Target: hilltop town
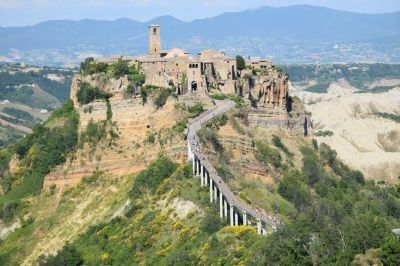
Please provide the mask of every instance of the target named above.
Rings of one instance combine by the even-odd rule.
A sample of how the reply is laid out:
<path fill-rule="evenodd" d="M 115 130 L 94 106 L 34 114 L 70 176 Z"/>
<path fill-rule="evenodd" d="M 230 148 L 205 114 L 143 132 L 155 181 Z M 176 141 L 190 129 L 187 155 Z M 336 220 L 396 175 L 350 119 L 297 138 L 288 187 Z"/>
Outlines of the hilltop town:
<path fill-rule="evenodd" d="M 207 50 L 194 55 L 177 48 L 164 52 L 161 43 L 161 26 L 151 24 L 148 29 L 149 45 L 148 53 L 140 56 L 115 56 L 108 58 L 87 58 L 81 63 L 79 72 L 72 77 L 70 99 L 61 107 L 53 111 L 47 121 L 33 126 L 31 134 L 0 151 L 1 195 L 0 200 L 1 228 L 0 265 L 61 265 L 66 258 L 74 265 L 241 265 L 296 265 L 300 261 L 307 265 L 348 264 L 362 265 L 361 261 L 389 261 L 394 244 L 390 231 L 399 224 L 399 188 L 367 180 L 362 173 L 347 166 L 329 146 L 314 139 L 314 125 L 299 98 L 289 94 L 290 83 L 288 74 L 270 60 L 239 56 L 231 57 L 221 51 Z M 310 82 L 309 86 L 321 90 L 321 85 Z M 328 138 L 337 132 L 322 131 Z M 318 130 L 325 129 L 318 123 Z"/>
<path fill-rule="evenodd" d="M 165 88 L 170 86 L 174 86 L 177 95 L 191 94 L 201 97 L 209 95 L 213 89 L 217 89 L 223 93 L 227 94 L 236 93 L 242 96 L 247 96 L 252 95 L 259 105 L 259 107 L 277 108 L 286 109 L 289 95 L 288 86 L 288 76 L 280 71 L 272 65 L 272 60 L 247 57 L 245 63 L 248 69 L 237 69 L 237 58 L 228 56 L 223 52 L 215 50 L 207 50 L 200 52 L 196 55 L 188 53 L 181 49 L 177 48 L 166 51 L 162 50 L 161 41 L 161 29 L 160 25 L 149 25 L 149 53 L 145 55 L 130 57 L 115 56 L 110 58 L 101 58 L 97 61 L 110 64 L 115 63 L 119 60 L 127 60 L 131 66 L 135 66 L 146 78 L 144 85 L 148 85 Z M 245 80 L 249 81 L 251 77 L 253 82 L 242 82 Z"/>
<path fill-rule="evenodd" d="M 192 55 L 177 48 L 167 51 L 161 50 L 160 25 L 150 25 L 149 30 L 149 54 L 135 57 L 120 57 L 102 58 L 96 61 L 89 59 L 83 65 L 83 73 L 74 76 L 71 89 L 71 97 L 75 106 L 79 107 L 80 117 L 80 131 L 83 135 L 92 122 L 106 121 L 109 113 L 113 115 L 112 122 L 120 137 L 116 141 L 121 148 L 119 152 L 103 147 L 86 154 L 82 152 L 68 164 L 59 167 L 45 178 L 44 186 L 47 190 L 54 186 L 60 189 L 79 183 L 82 178 L 100 168 L 118 175 L 131 173 L 153 159 L 162 148 L 141 151 L 146 157 L 134 162 L 125 154 L 133 152 L 137 156 L 138 150 L 144 148 L 133 148 L 129 143 L 139 143 L 149 135 L 159 131 L 168 126 L 181 123 L 184 129 L 188 121 L 177 113 L 175 104 L 166 100 L 169 94 L 175 95 L 177 102 L 184 106 L 195 106 L 201 104 L 207 109 L 212 109 L 215 104 L 214 100 L 231 99 L 241 106 L 248 106 L 249 110 L 247 117 L 249 125 L 279 130 L 285 130 L 295 135 L 306 136 L 311 132 L 311 121 L 298 100 L 289 97 L 289 77 L 272 64 L 271 60 L 248 58 L 238 70 L 237 58 L 230 57 L 219 51 L 209 50 L 201 52 L 197 55 Z M 118 77 L 108 77 L 103 71 L 107 71 L 107 67 L 126 64 L 135 74 L 129 75 L 122 74 Z M 166 149 L 171 149 L 170 155 L 180 161 L 185 161 L 186 154 L 183 149 L 182 140 L 178 138 Z M 104 105 L 99 97 L 97 101 L 82 99 L 93 93 L 94 90 L 99 90 L 98 95 L 105 94 L 109 103 Z M 153 107 L 148 102 L 153 102 L 157 108 L 163 107 L 162 112 L 154 112 Z M 90 154 L 90 158 L 99 158 L 96 160 L 85 160 Z"/>

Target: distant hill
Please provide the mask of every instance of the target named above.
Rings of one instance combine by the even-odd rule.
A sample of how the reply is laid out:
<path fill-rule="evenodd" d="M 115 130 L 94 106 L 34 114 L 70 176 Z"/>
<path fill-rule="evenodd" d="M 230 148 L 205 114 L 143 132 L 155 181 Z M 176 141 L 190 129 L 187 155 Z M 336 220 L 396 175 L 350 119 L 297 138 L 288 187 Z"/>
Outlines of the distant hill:
<path fill-rule="evenodd" d="M 58 108 L 69 98 L 73 72 L 71 69 L 62 69 L 45 67 L 45 68 L 18 65 L 18 64 L 13 65 L 5 64 L 0 66 L 0 148 L 7 145 L 15 142 L 31 131 L 35 123 L 41 123 L 47 120 L 51 111 Z"/>
<path fill-rule="evenodd" d="M 345 53 L 345 50 L 352 50 L 350 57 L 355 51 L 361 55 L 349 61 L 375 61 L 400 62 L 399 58 L 392 54 L 393 49 L 400 46 L 400 12 L 381 14 L 363 14 L 305 5 L 278 8 L 266 7 L 232 13 L 225 13 L 214 17 L 185 22 L 170 16 L 159 17 L 146 22 L 140 22 L 128 19 L 120 19 L 113 21 L 82 20 L 78 21 L 48 21 L 33 26 L 0 28 L 0 53 L 5 61 L 15 57 L 15 50 L 10 56 L 10 49 L 18 49 L 17 53 L 23 60 L 40 61 L 55 63 L 64 61 L 75 63 L 87 53 L 110 54 L 118 53 L 125 54 L 139 54 L 147 51 L 147 26 L 152 23 L 161 24 L 163 48 L 179 46 L 191 52 L 196 52 L 202 49 L 211 48 L 223 49 L 230 53 L 241 53 L 275 57 L 279 61 L 287 63 L 295 62 L 292 56 L 303 57 L 302 61 L 315 63 L 314 55 L 319 53 L 328 54 L 324 60 L 329 62 L 346 61 L 346 55 L 336 59 L 329 55 L 335 44 L 336 53 Z M 338 50 L 338 44 L 352 46 Z M 362 54 L 370 48 L 368 55 Z M 46 52 L 39 55 L 38 50 Z"/>

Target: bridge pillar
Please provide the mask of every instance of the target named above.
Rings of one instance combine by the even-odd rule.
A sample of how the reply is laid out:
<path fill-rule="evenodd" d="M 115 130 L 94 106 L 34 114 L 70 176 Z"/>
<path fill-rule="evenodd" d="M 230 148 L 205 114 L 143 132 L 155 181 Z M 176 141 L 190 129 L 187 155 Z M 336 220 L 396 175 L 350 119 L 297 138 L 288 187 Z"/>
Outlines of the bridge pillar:
<path fill-rule="evenodd" d="M 262 233 L 262 226 L 261 221 L 258 217 L 257 220 L 257 232 L 260 236 Z"/>
<path fill-rule="evenodd" d="M 262 228 L 262 235 L 267 235 L 267 230 L 264 228 Z"/>
<path fill-rule="evenodd" d="M 205 180 L 205 184 L 207 187 L 208 183 L 208 174 L 206 169 L 203 165 L 203 171 Z"/>
<path fill-rule="evenodd" d="M 238 226 L 239 224 L 238 217 L 238 213 L 236 212 L 234 212 L 234 218 L 235 226 Z"/>
<path fill-rule="evenodd" d="M 219 194 L 220 198 L 219 196 L 220 206 L 220 218 L 222 219 L 224 218 L 223 207 L 223 197 L 221 191 Z"/>
<path fill-rule="evenodd" d="M 228 216 L 228 208 L 226 199 L 224 199 L 224 218 L 226 219 Z"/>
<path fill-rule="evenodd" d="M 210 181 L 209 185 L 210 193 L 210 202 L 212 205 L 213 201 L 213 195 L 214 197 L 213 193 L 214 195 L 213 190 L 213 184 L 211 178 Z"/>
<path fill-rule="evenodd" d="M 196 175 L 196 160 L 194 156 L 192 159 L 193 174 Z"/>
<path fill-rule="evenodd" d="M 233 226 L 234 226 L 234 212 L 233 205 L 230 205 L 230 225 Z"/>
<path fill-rule="evenodd" d="M 201 177 L 202 171 L 202 167 L 201 162 L 198 158 L 198 173 Z"/>
<path fill-rule="evenodd" d="M 193 160 L 194 155 L 190 146 L 190 142 L 189 138 L 187 142 L 188 146 L 188 161 Z"/>
<path fill-rule="evenodd" d="M 201 187 L 205 186 L 204 185 L 204 179 L 202 171 L 202 166 L 199 160 L 199 174 L 201 181 Z"/>
<path fill-rule="evenodd" d="M 243 215 L 243 225 L 246 226 L 247 226 L 247 214 L 244 210 Z"/>
<path fill-rule="evenodd" d="M 218 190 L 216 184 L 214 184 L 214 201 L 217 202 L 218 198 Z"/>

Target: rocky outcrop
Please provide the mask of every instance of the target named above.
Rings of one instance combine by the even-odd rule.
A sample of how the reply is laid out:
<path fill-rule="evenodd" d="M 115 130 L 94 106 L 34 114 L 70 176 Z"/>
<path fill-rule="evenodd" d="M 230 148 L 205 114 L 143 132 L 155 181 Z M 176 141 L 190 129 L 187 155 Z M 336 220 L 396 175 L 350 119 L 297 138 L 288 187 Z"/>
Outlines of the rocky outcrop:
<path fill-rule="evenodd" d="M 102 91 L 106 92 L 110 94 L 115 98 L 123 98 L 125 92 L 128 88 L 130 83 L 127 77 L 125 76 L 118 79 L 108 78 L 106 74 L 102 73 L 101 74 L 87 75 L 83 75 L 79 74 L 74 76 L 72 82 L 70 97 L 74 102 L 75 106 L 79 106 L 79 103 L 77 99 L 77 94 L 80 88 L 80 85 L 83 81 L 88 83 L 93 87 L 97 87 Z"/>
<path fill-rule="evenodd" d="M 278 130 L 284 130 L 292 134 L 300 136 L 308 136 L 313 134 L 313 127 L 310 116 L 306 112 L 302 103 L 296 98 L 289 98 L 288 102 L 289 110 L 278 108 L 269 108 L 261 107 L 253 108 L 255 107 L 249 109 L 249 116 L 248 118 L 250 125 L 263 127 Z"/>
<path fill-rule="evenodd" d="M 281 109 L 286 109 L 288 104 L 289 96 L 289 82 L 288 75 L 280 73 L 275 72 L 271 72 L 271 74 L 255 75 L 248 75 L 241 79 L 236 82 L 236 92 L 240 95 L 251 101 L 253 107 L 256 107 L 272 109 L 276 108 Z"/>
<path fill-rule="evenodd" d="M 115 130 L 118 134 L 118 137 L 111 146 L 109 141 L 105 140 L 97 144 L 94 150 L 87 144 L 83 145 L 70 160 L 58 167 L 47 176 L 45 177 L 44 188 L 47 190 L 54 186 L 58 189 L 62 189 L 78 185 L 83 178 L 89 176 L 98 169 L 113 177 L 117 177 L 135 173 L 145 168 L 147 164 L 156 158 L 161 151 L 178 162 L 183 162 L 186 158 L 186 144 L 180 135 L 171 134 L 170 130 L 181 117 L 174 107 L 175 101 L 170 100 L 162 109 L 156 110 L 150 99 L 146 105 L 142 105 L 141 99 L 117 99 L 113 97 L 110 102 L 113 115 L 112 120 Z M 88 105 L 83 106 L 79 108 L 80 120 L 80 126 L 79 130 L 81 134 L 85 131 L 89 121 L 93 120 L 94 122 L 105 121 L 107 109 L 104 102 L 99 101 L 91 103 L 92 109 L 90 113 L 85 110 Z M 150 133 L 156 134 L 155 143 L 146 143 L 145 140 Z"/>
<path fill-rule="evenodd" d="M 287 74 L 281 73 L 274 69 L 267 73 L 255 75 L 248 71 L 242 73 L 243 77 L 236 82 L 236 92 L 250 102 L 251 108 L 249 108 L 249 121 L 251 125 L 280 130 L 285 130 L 297 135 L 309 136 L 312 132 L 312 125 L 310 117 L 307 114 L 301 102 L 297 99 L 293 100 L 289 95 L 289 78 Z"/>

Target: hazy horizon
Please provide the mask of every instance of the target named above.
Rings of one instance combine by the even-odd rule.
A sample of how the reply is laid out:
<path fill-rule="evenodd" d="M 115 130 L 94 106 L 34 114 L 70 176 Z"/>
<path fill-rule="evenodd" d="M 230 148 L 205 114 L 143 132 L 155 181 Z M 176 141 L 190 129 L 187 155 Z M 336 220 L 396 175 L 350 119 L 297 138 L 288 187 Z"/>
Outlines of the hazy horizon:
<path fill-rule="evenodd" d="M 368 0 L 279 0 L 255 0 L 250 3 L 243 0 L 216 0 L 212 1 L 208 0 L 195 0 L 189 3 L 182 0 L 176 0 L 166 3 L 160 0 L 133 0 L 125 1 L 119 0 L 113 1 L 105 0 L 65 1 L 57 0 L 53 1 L 45 0 L 0 0 L 0 27 L 19 26 L 33 25 L 42 22 L 50 20 L 80 20 L 84 19 L 107 20 L 113 20 L 122 18 L 126 18 L 144 22 L 157 17 L 169 15 L 181 20 L 186 21 L 216 16 L 226 12 L 236 12 L 248 9 L 255 9 L 263 6 L 278 7 L 284 7 L 296 5 L 310 5 L 331 8 L 344 11 L 375 14 L 396 12 L 400 10 L 400 2 L 396 0 L 384 0 L 372 3 Z"/>

